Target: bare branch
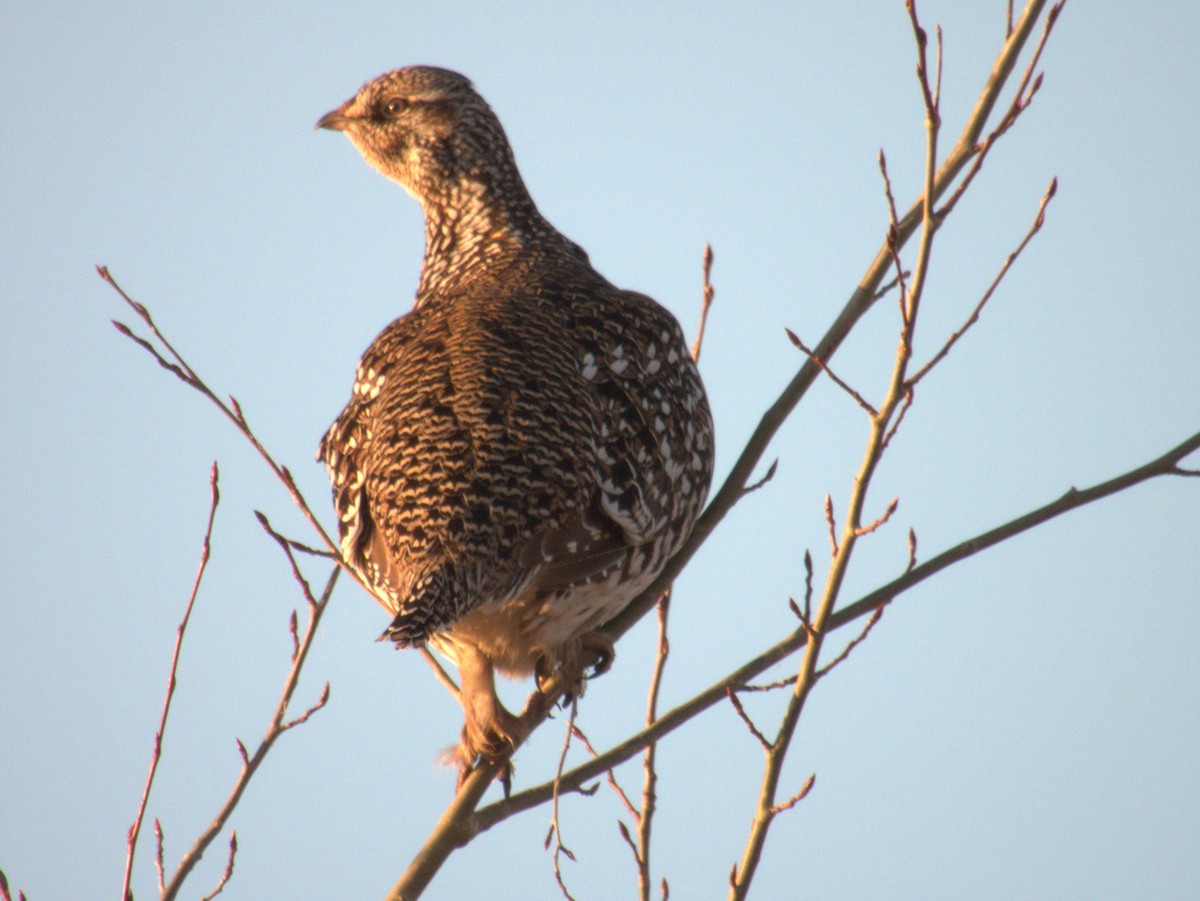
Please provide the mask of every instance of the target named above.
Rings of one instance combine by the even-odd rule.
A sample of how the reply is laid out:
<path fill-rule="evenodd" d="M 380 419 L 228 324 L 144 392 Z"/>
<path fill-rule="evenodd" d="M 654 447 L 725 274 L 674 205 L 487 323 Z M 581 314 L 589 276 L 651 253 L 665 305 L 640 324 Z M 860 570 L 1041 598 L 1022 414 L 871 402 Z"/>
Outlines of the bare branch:
<path fill-rule="evenodd" d="M 735 690 L 749 692 L 766 692 L 794 686 L 796 681 L 796 676 L 792 675 L 773 682 L 760 684 L 749 684 L 737 686 Z"/>
<path fill-rule="evenodd" d="M 301 715 L 280 725 L 280 732 L 286 731 L 302 724 L 307 721 L 310 717 L 327 704 L 330 692 L 330 683 L 326 682 L 321 694 L 316 702 L 312 705 Z"/>
<path fill-rule="evenodd" d="M 899 285 L 898 304 L 903 323 L 907 326 L 908 318 L 908 285 L 906 280 L 910 274 L 905 272 L 899 252 L 901 247 L 900 234 L 900 223 L 892 190 L 885 153 L 881 147 L 878 154 L 878 164 L 883 182 L 884 192 L 888 210 L 889 224 L 885 239 L 884 246 L 896 274 L 895 278 L 889 284 Z M 882 296 L 886 291 L 881 289 L 876 296 Z"/>
<path fill-rule="evenodd" d="M 202 545 L 200 560 L 182 619 L 176 630 L 176 637 L 170 664 L 166 691 L 158 728 L 155 735 L 152 755 L 148 773 L 134 821 L 129 830 L 127 838 L 127 852 L 121 897 L 127 901 L 132 899 L 132 875 L 135 851 L 150 793 L 161 757 L 166 726 L 176 685 L 179 660 L 184 637 L 211 553 L 211 542 L 216 513 L 220 498 L 218 465 L 215 460 L 210 470 L 210 505 Z"/>
<path fill-rule="evenodd" d="M 829 630 L 839 628 L 860 617 L 870 614 L 882 603 L 888 603 L 900 594 L 947 567 L 1070 511 L 1112 495 L 1154 478 L 1181 474 L 1177 468 L 1178 462 L 1200 449 L 1200 432 L 1197 432 L 1159 457 L 1113 478 L 1086 489 L 1071 488 L 1059 498 L 992 529 L 957 544 L 920 565 L 912 566 L 905 574 L 835 612 L 830 619 Z"/>
<path fill-rule="evenodd" d="M 1060 498 L 993 529 L 970 538 L 954 546 L 830 615 L 826 628 L 826 635 L 874 612 L 881 603 L 887 603 L 947 567 L 1065 513 L 1160 476 L 1177 475 L 1177 463 L 1200 448 L 1200 431 L 1156 459 L 1107 481 L 1085 489 L 1072 489 Z M 754 678 L 795 653 L 808 642 L 806 631 L 801 628 L 658 719 L 654 724 L 587 762 L 563 774 L 559 791 L 574 790 L 640 753 L 643 749 L 726 698 L 728 688 L 747 686 Z M 452 833 L 459 844 L 516 814 L 545 803 L 551 798 L 552 784 L 547 782 L 513 794 L 477 811 L 466 832 L 460 820 L 462 814 L 447 810 L 442 822 L 455 821 L 458 831 Z M 485 789 L 489 780 L 480 777 L 478 788 Z M 473 787 L 477 781 L 473 775 L 468 785 Z"/>
<path fill-rule="evenodd" d="M 299 653 L 300 639 L 298 631 L 298 620 L 297 611 L 293 609 L 289 618 L 289 631 L 293 646 L 291 659 L 294 661 Z"/>

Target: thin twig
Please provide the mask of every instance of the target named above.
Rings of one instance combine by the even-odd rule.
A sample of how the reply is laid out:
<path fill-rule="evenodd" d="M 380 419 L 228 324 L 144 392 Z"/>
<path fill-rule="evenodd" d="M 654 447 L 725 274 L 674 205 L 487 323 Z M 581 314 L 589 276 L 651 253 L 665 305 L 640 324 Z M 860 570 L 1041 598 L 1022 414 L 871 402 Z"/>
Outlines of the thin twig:
<path fill-rule="evenodd" d="M 643 784 L 641 814 L 637 819 L 638 835 L 636 854 L 638 869 L 638 884 L 640 901 L 650 901 L 651 887 L 651 847 L 652 827 L 656 806 L 657 795 L 656 744 L 649 744 L 643 754 Z M 647 695 L 646 726 L 652 725 L 657 718 L 657 707 L 663 674 L 670 649 L 667 631 L 671 594 L 668 590 L 658 602 L 658 627 L 655 659 Z"/>
<path fill-rule="evenodd" d="M 421 647 L 420 650 L 424 658 L 431 668 L 435 676 L 457 700 L 459 696 L 460 692 L 459 686 L 427 647 Z"/>
<path fill-rule="evenodd" d="M 172 901 L 177 895 L 187 877 L 198 863 L 212 842 L 225 826 L 253 777 L 277 739 L 286 732 L 304 722 L 327 702 L 329 695 L 329 686 L 327 682 L 318 700 L 301 715 L 290 721 L 286 719 L 287 712 L 322 616 L 327 608 L 341 567 L 333 567 L 321 595 L 310 604 L 307 624 L 300 642 L 299 652 L 294 656 L 278 703 L 264 737 L 253 754 L 247 754 L 245 746 L 238 740 L 242 766 L 231 793 L 213 820 L 183 857 L 170 881 L 161 892 L 163 901 Z"/>
<path fill-rule="evenodd" d="M 898 497 L 892 499 L 885 511 L 878 519 L 867 525 L 860 525 L 855 530 L 855 536 L 860 537 L 872 533 L 888 522 L 898 506 Z"/>
<path fill-rule="evenodd" d="M 757 684 L 748 684 L 737 686 L 735 690 L 747 692 L 767 692 L 794 686 L 796 681 L 796 675 L 791 675 L 773 682 Z"/>
<path fill-rule="evenodd" d="M 4 872 L 0 869 L 0 901 L 12 901 L 8 882 Z M 23 891 L 18 891 L 18 901 L 26 901 L 26 897 Z"/>
<path fill-rule="evenodd" d="M 1016 248 L 1009 254 L 964 324 L 951 335 L 941 349 L 909 379 L 910 386 L 916 384 L 943 359 L 962 336 L 977 322 L 984 307 L 989 301 L 1011 267 L 1032 239 L 1041 229 L 1045 220 L 1045 211 L 1048 204 L 1055 195 L 1057 188 L 1057 178 L 1053 178 L 1039 204 L 1039 208 L 1032 224 Z"/>
<path fill-rule="evenodd" d="M 715 290 L 710 280 L 711 269 L 714 257 L 711 245 L 706 242 L 702 265 L 703 279 L 702 304 L 696 337 L 691 348 L 691 352 L 694 362 L 699 362 L 708 314 L 715 296 Z"/>
<path fill-rule="evenodd" d="M 863 398 L 861 394 L 850 386 L 833 372 L 826 363 L 822 360 L 793 332 L 785 326 L 785 331 L 791 342 L 821 368 L 824 373 L 839 387 L 850 396 L 871 416 L 877 415 L 875 408 Z"/>
<path fill-rule="evenodd" d="M 560 793 L 558 786 L 565 764 L 566 757 L 569 749 L 578 707 L 577 698 L 573 698 L 567 725 L 555 773 L 555 786 L 551 803 L 551 823 L 545 842 L 547 849 L 553 839 L 554 849 L 552 857 L 553 863 L 553 870 L 558 887 L 567 901 L 575 901 L 564 881 L 560 866 L 560 855 L 564 855 L 573 862 L 576 860 L 574 853 L 563 844 L 559 814 L 559 801 Z"/>
<path fill-rule="evenodd" d="M 736 712 L 752 735 L 756 738 L 768 754 L 773 753 L 774 749 L 771 743 L 756 726 L 743 707 L 734 688 L 731 686 L 726 688 L 726 694 Z"/>
<path fill-rule="evenodd" d="M 164 862 L 164 839 L 163 832 L 160 821 L 156 818 L 154 824 L 154 832 L 156 840 L 156 849 L 155 864 L 157 875 L 157 880 L 160 897 L 165 897 L 166 890 L 164 886 L 165 871 Z"/>
<path fill-rule="evenodd" d="M 626 845 L 629 848 L 635 864 L 635 867 L 640 874 L 643 864 L 637 845 L 632 836 L 628 827 L 622 819 L 617 820 L 618 831 Z"/>
<path fill-rule="evenodd" d="M 948 199 L 938 211 L 939 218 L 944 219 L 952 211 L 978 175 L 990 151 L 998 140 L 1014 125 L 1020 116 L 1030 105 L 1042 82 L 1042 76 L 1033 74 L 1055 24 L 1065 4 L 1064 0 L 1051 7 L 1044 23 L 1041 36 L 1033 54 L 1022 75 L 1010 105 L 991 131 L 981 141 L 976 134 L 976 151 L 970 167 Z M 1024 13 L 1021 21 L 1026 22 Z M 1044 5 L 1044 0 L 1038 5 Z"/>
<path fill-rule="evenodd" d="M 237 837 L 236 830 L 231 833 L 228 858 L 225 869 L 219 881 L 212 892 L 204 896 L 203 901 L 210 901 L 222 892 L 224 887 L 232 876 L 237 848 Z"/>
<path fill-rule="evenodd" d="M 641 815 L 615 777 L 615 771 L 610 769 L 606 771 L 607 781 L 631 817 L 636 821 L 640 820 Z M 573 726 L 573 734 L 580 740 L 591 757 L 596 759 L 599 755 L 584 732 L 583 732 L 577 724 Z"/>
<path fill-rule="evenodd" d="M 210 400 L 254 448 L 288 492 L 293 502 L 320 538 L 331 558 L 335 560 L 374 598 L 374 593 L 358 573 L 348 566 L 342 558 L 339 545 L 330 537 L 298 488 L 287 467 L 277 462 L 255 435 L 237 400 L 231 394 L 227 402 L 216 395 L 158 328 L 146 306 L 132 299 L 116 281 L 105 266 L 97 265 L 97 273 L 131 308 L 166 350 L 171 359 L 167 359 L 151 342 L 136 335 L 128 326 L 114 320 L 113 324 L 120 332 L 150 354 L 160 365 L 173 373 L 186 384 Z"/>
<path fill-rule="evenodd" d="M 824 515 L 831 546 L 831 556 L 836 557 L 839 552 L 839 546 L 836 533 L 836 526 L 831 495 L 827 493 L 824 500 Z"/>
<path fill-rule="evenodd" d="M 134 821 L 127 834 L 127 855 L 123 880 L 122 897 L 126 901 L 132 901 L 132 875 L 135 851 L 150 793 L 161 757 L 166 726 L 177 681 L 177 673 L 183 640 L 211 553 L 211 541 L 215 517 L 220 498 L 218 465 L 215 460 L 210 470 L 210 504 L 198 567 L 182 619 L 176 630 L 175 642 L 170 664 L 166 691 L 158 728 L 155 734 L 153 750 L 148 773 Z"/>
<path fill-rule="evenodd" d="M 783 812 L 792 808 L 807 796 L 815 783 L 815 774 L 811 774 L 805 782 L 799 792 L 782 804 L 772 807 L 771 814 L 774 815 Z"/>
<path fill-rule="evenodd" d="M 311 608 L 315 606 L 317 602 L 312 592 L 310 585 L 301 572 L 290 542 L 273 528 L 265 514 L 256 510 L 254 513 L 260 525 L 279 546 L 289 562 L 293 577 L 300 587 L 307 604 Z M 295 620 L 293 619 L 292 633 L 295 637 Z"/>
<path fill-rule="evenodd" d="M 741 497 L 743 497 L 757 491 L 773 479 L 776 473 L 779 461 L 777 457 L 769 466 L 766 473 L 759 479 L 753 483 L 747 485 L 741 489 Z"/>
<path fill-rule="evenodd" d="M 900 220 L 897 211 L 885 154 L 882 148 L 878 152 L 877 160 L 882 179 L 888 214 L 888 227 L 885 238 L 884 246 L 896 275 L 891 282 L 899 286 L 897 302 L 903 321 L 907 324 L 909 290 L 907 280 L 910 274 L 904 270 L 900 255 L 901 241 Z"/>
<path fill-rule="evenodd" d="M 883 440 L 883 449 L 886 450 L 890 445 L 901 425 L 907 412 L 912 405 L 915 392 L 911 379 L 904 389 L 903 398 L 896 414 Z"/>
<path fill-rule="evenodd" d="M 850 641 L 839 655 L 816 672 L 815 678 L 819 680 L 847 659 L 852 651 L 867 638 L 871 631 L 882 617 L 886 604 L 881 603 L 869 619 L 864 627 L 856 637 Z"/>
<path fill-rule="evenodd" d="M 808 627 L 811 623 L 812 619 L 812 608 L 813 586 L 814 570 L 812 557 L 810 550 L 806 549 L 803 560 L 805 576 L 804 615 L 802 620 Z"/>

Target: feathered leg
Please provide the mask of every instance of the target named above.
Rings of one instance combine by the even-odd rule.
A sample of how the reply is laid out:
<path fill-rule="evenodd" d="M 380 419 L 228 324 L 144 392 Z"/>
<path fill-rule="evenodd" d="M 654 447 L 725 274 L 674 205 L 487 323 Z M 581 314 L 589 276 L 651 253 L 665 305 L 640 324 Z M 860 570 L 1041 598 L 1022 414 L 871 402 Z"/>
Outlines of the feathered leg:
<path fill-rule="evenodd" d="M 464 646 L 459 648 L 460 700 L 464 713 L 464 723 L 461 740 L 454 756 L 460 767 L 460 782 L 480 758 L 497 759 L 506 757 L 528 736 L 529 728 L 522 720 L 508 711 L 501 702 L 495 690 L 493 663 L 475 648 Z"/>

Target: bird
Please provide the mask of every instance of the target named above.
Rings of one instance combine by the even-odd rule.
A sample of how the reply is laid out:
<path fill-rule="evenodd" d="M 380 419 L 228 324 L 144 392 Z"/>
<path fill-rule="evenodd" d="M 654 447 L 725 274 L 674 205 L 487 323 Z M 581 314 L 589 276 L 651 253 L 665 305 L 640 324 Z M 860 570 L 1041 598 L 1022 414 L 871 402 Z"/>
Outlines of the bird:
<path fill-rule="evenodd" d="M 316 123 L 346 136 L 370 165 L 415 197 L 424 211 L 424 257 L 412 309 L 384 328 L 359 361 L 349 401 L 320 442 L 318 453 L 331 478 L 342 559 L 394 619 L 381 637 L 400 647 L 431 647 L 458 666 L 464 725 L 450 760 L 459 764 L 459 784 L 483 760 L 507 761 L 531 730 L 530 719 L 509 713 L 497 696 L 494 677 L 535 678 L 538 691 L 559 671 L 575 692 L 612 662 L 615 650 L 603 627 L 654 581 L 691 533 L 710 487 L 714 456 L 713 420 L 703 384 L 676 317 L 644 294 L 616 288 L 593 268 L 585 251 L 544 219 L 521 178 L 507 136 L 496 114 L 467 77 L 447 69 L 413 65 L 382 74 Z"/>

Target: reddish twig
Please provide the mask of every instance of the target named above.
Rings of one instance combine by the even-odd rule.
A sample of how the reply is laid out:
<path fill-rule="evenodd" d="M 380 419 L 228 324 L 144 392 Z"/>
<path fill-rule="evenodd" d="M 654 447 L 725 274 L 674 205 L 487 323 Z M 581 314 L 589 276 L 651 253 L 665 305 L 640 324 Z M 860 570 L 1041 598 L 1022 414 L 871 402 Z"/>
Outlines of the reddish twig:
<path fill-rule="evenodd" d="M 551 801 L 551 822 L 544 844 L 548 850 L 553 839 L 554 849 L 552 857 L 554 875 L 558 886 L 566 901 L 575 901 L 568 889 L 563 878 L 560 865 L 560 856 L 564 855 L 573 862 L 576 860 L 574 853 L 563 844 L 559 816 L 559 802 L 560 792 L 558 786 L 564 769 L 566 757 L 568 753 L 578 708 L 577 699 L 573 697 L 570 712 L 555 773 L 555 788 Z"/>
<path fill-rule="evenodd" d="M 790 809 L 806 797 L 811 790 L 815 783 L 815 774 L 811 774 L 805 782 L 799 792 L 794 795 L 787 801 L 780 805 L 775 806 L 771 808 L 771 814 L 774 815 Z"/>
<path fill-rule="evenodd" d="M 427 647 L 421 647 L 420 651 L 436 677 L 456 699 L 459 697 L 460 690 L 458 685 L 432 653 Z"/>
<path fill-rule="evenodd" d="M 711 245 L 706 243 L 704 252 L 702 265 L 703 279 L 702 304 L 696 337 L 691 348 L 692 357 L 695 362 L 699 362 L 708 314 L 715 296 L 715 290 L 710 280 L 711 269 L 714 257 Z"/>
<path fill-rule="evenodd" d="M 618 831 L 623 840 L 631 852 L 636 867 L 640 875 L 643 866 L 643 862 L 636 843 L 631 834 L 628 827 L 622 819 L 617 820 Z"/>
<path fill-rule="evenodd" d="M 656 743 L 649 744 L 643 754 L 643 784 L 641 814 L 637 819 L 638 833 L 635 858 L 638 866 L 639 901 L 649 901 L 651 890 L 650 864 L 652 827 L 657 797 Z M 657 718 L 657 706 L 663 674 L 670 649 L 667 631 L 671 595 L 669 589 L 658 602 L 658 627 L 655 659 L 647 695 L 646 726 L 652 725 Z"/>
<path fill-rule="evenodd" d="M 98 265 L 96 269 L 100 276 L 138 316 L 166 351 L 169 359 L 149 341 L 137 335 L 126 325 L 114 320 L 113 324 L 117 330 L 151 355 L 159 365 L 176 375 L 183 382 L 210 400 L 253 447 L 288 492 L 292 500 L 326 547 L 329 556 L 343 568 L 374 598 L 374 594 L 358 573 L 346 565 L 341 556 L 340 547 L 327 533 L 301 493 L 287 467 L 278 463 L 256 436 L 236 399 L 230 394 L 227 402 L 216 395 L 157 327 L 147 307 L 131 298 L 115 280 L 105 266 Z"/>
<path fill-rule="evenodd" d="M 910 389 L 947 356 L 951 349 L 964 334 L 977 322 L 984 307 L 989 301 L 1011 267 L 1044 224 L 1047 205 L 1055 195 L 1057 188 L 1057 179 L 1053 178 L 1040 202 L 1034 221 L 1016 248 L 1009 254 L 964 324 L 952 334 L 939 351 L 909 379 Z"/>
<path fill-rule="evenodd" d="M 273 528 L 265 514 L 256 510 L 254 513 L 260 525 L 279 546 L 285 555 L 289 563 L 293 577 L 300 587 L 307 604 L 311 609 L 317 603 L 312 593 L 311 586 L 304 577 L 297 562 L 290 542 Z M 292 630 L 293 637 L 295 637 L 295 619 L 293 613 Z"/>
<path fill-rule="evenodd" d="M 824 515 L 830 539 L 832 555 L 836 557 L 839 551 L 839 546 L 836 534 L 836 525 L 835 521 L 831 495 L 826 493 L 824 503 Z"/>
<path fill-rule="evenodd" d="M 160 896 L 165 897 L 166 890 L 164 886 L 165 871 L 164 862 L 164 836 L 160 821 L 156 818 L 154 824 L 154 832 L 156 840 L 156 852 L 155 863 L 157 875 L 157 879 Z"/>
<path fill-rule="evenodd" d="M 773 753 L 774 749 L 772 745 L 755 725 L 738 698 L 735 689 L 731 686 L 726 688 L 726 694 L 735 710 L 750 732 L 759 742 L 768 754 Z"/>
<path fill-rule="evenodd" d="M 183 616 L 176 630 L 175 642 L 170 664 L 166 691 L 154 742 L 150 766 L 134 821 L 127 834 L 127 855 L 123 879 L 122 898 L 126 901 L 132 901 L 132 875 L 135 852 L 150 793 L 161 757 L 166 726 L 177 681 L 177 673 L 183 640 L 211 553 L 211 541 L 215 517 L 220 498 L 218 464 L 214 461 L 210 470 L 210 505 L 202 545 L 200 560 Z"/>
<path fill-rule="evenodd" d="M 609 768 L 606 772 L 607 782 L 616 794 L 627 811 L 636 821 L 640 818 L 640 814 L 616 779 L 614 770 Z M 583 743 L 586 750 L 593 759 L 599 756 L 584 732 L 575 724 L 572 729 L 575 736 Z M 594 794 L 596 786 L 589 791 L 582 792 L 586 794 Z"/>
<path fill-rule="evenodd" d="M 204 897 L 201 901 L 210 901 L 222 892 L 224 887 L 232 876 L 237 848 L 237 840 L 236 829 L 231 834 L 227 863 L 224 871 L 213 891 Z"/>
<path fill-rule="evenodd" d="M 912 405 L 915 393 L 911 382 L 903 389 L 903 397 L 897 413 L 883 439 L 882 448 L 886 450 L 897 432 L 907 412 Z"/>
<path fill-rule="evenodd" d="M 225 826 L 253 777 L 274 744 L 281 735 L 306 721 L 328 702 L 330 684 L 326 684 L 318 700 L 297 718 L 287 720 L 287 712 L 322 616 L 327 608 L 341 567 L 334 567 L 320 596 L 310 600 L 307 624 L 301 637 L 298 651 L 293 658 L 280 698 L 265 734 L 253 754 L 249 754 L 241 739 L 236 739 L 242 766 L 230 794 L 212 821 L 181 860 L 169 883 L 161 889 L 162 901 L 172 901 L 178 894 L 185 880 L 198 863 L 212 842 Z"/>
<path fill-rule="evenodd" d="M 874 532 L 888 521 L 898 507 L 898 496 L 891 501 L 883 514 L 873 522 L 865 526 L 858 526 L 854 531 L 855 536 L 858 537 Z"/>
<path fill-rule="evenodd" d="M 831 368 L 822 360 L 793 332 L 785 326 L 785 331 L 790 341 L 821 369 L 834 383 L 855 400 L 862 409 L 872 416 L 878 415 L 876 409 L 863 398 L 861 394 L 850 386 L 833 372 Z"/>
<path fill-rule="evenodd" d="M 839 655 L 816 672 L 815 677 L 818 681 L 847 659 L 854 648 L 866 639 L 876 624 L 881 619 L 886 603 L 881 603 L 870 617 L 859 635 L 850 641 Z"/>
<path fill-rule="evenodd" d="M 1067 0 L 1062 0 L 1051 7 L 1044 23 L 1041 36 L 1032 56 L 1021 77 L 1010 105 L 993 129 L 975 146 L 974 157 L 964 176 L 938 211 L 938 219 L 944 219 L 955 207 L 981 169 L 990 151 L 998 140 L 1014 125 L 1022 113 L 1029 107 L 1044 80 L 1041 74 L 1033 74 L 1049 37 Z"/>
<path fill-rule="evenodd" d="M 12 901 L 10 890 L 7 879 L 3 871 L 0 869 L 0 901 Z M 23 891 L 18 891 L 18 901 L 26 901 L 26 897 Z"/>
<path fill-rule="evenodd" d="M 907 278 L 909 274 L 904 270 L 900 254 L 900 222 L 892 189 L 885 153 L 882 147 L 878 153 L 877 160 L 882 180 L 888 215 L 888 228 L 885 238 L 885 246 L 892 265 L 896 273 L 893 281 L 899 288 L 898 303 L 903 323 L 907 324 L 908 288 Z"/>
<path fill-rule="evenodd" d="M 811 552 L 806 549 L 803 561 L 805 572 L 805 588 L 804 615 L 802 619 L 806 626 L 810 626 L 812 617 L 812 606 L 814 569 Z"/>

